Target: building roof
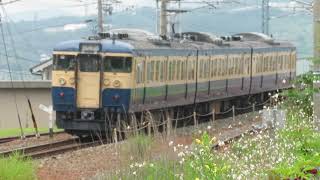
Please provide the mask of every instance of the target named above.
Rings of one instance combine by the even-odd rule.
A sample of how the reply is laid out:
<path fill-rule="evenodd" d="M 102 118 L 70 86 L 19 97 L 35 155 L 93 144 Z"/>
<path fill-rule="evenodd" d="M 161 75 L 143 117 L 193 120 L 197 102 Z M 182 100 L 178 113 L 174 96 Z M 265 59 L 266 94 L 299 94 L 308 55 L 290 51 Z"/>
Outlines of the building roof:
<path fill-rule="evenodd" d="M 42 71 L 52 65 L 52 58 L 49 59 L 44 61 L 43 61 L 40 63 L 30 68 L 30 72 L 35 75 L 41 75 L 41 72 L 44 72 Z"/>
<path fill-rule="evenodd" d="M 6 80 L 1 80 L 0 83 L 0 89 L 17 88 L 30 88 L 28 89 L 37 88 L 51 88 L 51 81 L 49 80 L 29 80 L 25 81 L 19 80 L 10 81 Z"/>

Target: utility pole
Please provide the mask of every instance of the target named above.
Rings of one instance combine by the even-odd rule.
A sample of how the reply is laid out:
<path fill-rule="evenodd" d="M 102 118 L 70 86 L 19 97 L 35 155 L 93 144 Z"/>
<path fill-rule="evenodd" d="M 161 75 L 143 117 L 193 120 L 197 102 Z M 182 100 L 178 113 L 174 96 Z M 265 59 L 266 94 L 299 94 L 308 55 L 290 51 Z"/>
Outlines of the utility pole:
<path fill-rule="evenodd" d="M 267 34 L 265 35 L 269 35 L 269 25 L 270 15 L 270 11 L 269 0 L 262 0 L 262 8 L 261 6 L 262 10 L 262 33 Z"/>
<path fill-rule="evenodd" d="M 320 57 L 320 0 L 314 0 L 313 9 L 313 17 L 314 35 L 314 58 L 319 59 Z M 317 69 L 320 70 L 320 68 Z"/>
<path fill-rule="evenodd" d="M 103 13 L 102 0 L 98 0 L 98 29 L 99 33 L 102 33 L 104 31 L 103 24 Z"/>
<path fill-rule="evenodd" d="M 314 75 L 319 75 L 320 71 L 320 67 L 319 63 L 315 63 L 315 62 L 319 62 L 320 56 L 320 0 L 314 0 L 313 3 L 313 14 L 314 38 L 314 62 L 312 66 L 312 70 Z M 314 108 L 314 124 L 318 131 L 320 131 L 320 93 L 318 93 L 314 92 L 313 96 Z M 320 88 L 320 84 L 318 81 L 314 81 L 313 84 L 314 88 Z"/>
<path fill-rule="evenodd" d="M 167 6 L 168 0 L 161 0 L 160 11 L 160 36 L 165 37 L 167 36 L 167 26 L 168 22 L 167 17 Z"/>

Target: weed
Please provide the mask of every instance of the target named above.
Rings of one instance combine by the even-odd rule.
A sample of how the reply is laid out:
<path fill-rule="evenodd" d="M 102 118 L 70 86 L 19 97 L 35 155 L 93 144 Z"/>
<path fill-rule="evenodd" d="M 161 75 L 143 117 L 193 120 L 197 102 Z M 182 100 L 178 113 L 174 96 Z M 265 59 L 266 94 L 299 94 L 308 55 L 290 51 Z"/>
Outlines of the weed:
<path fill-rule="evenodd" d="M 22 158 L 22 156 L 18 154 L 15 154 L 11 156 L 6 158 L 2 157 L 0 157 L 0 179 L 7 180 L 32 180 L 36 179 L 36 177 L 35 170 L 33 162 L 29 159 Z"/>
<path fill-rule="evenodd" d="M 125 144 L 121 148 L 121 152 L 129 157 L 133 160 L 140 161 L 144 160 L 148 158 L 149 152 L 153 143 L 153 138 L 150 137 L 142 134 L 138 134 L 140 135 L 134 136 L 129 138 Z"/>

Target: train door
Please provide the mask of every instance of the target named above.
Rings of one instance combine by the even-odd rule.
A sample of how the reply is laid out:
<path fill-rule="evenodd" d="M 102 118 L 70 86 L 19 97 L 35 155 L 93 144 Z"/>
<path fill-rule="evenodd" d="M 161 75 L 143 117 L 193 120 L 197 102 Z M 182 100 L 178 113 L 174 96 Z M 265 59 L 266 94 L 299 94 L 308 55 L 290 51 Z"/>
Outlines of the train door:
<path fill-rule="evenodd" d="M 100 65 L 101 59 L 99 55 L 91 54 L 82 54 L 78 56 L 78 57 L 77 88 L 77 107 L 80 108 L 99 108 L 100 102 L 100 80 L 101 76 L 100 69 Z"/>

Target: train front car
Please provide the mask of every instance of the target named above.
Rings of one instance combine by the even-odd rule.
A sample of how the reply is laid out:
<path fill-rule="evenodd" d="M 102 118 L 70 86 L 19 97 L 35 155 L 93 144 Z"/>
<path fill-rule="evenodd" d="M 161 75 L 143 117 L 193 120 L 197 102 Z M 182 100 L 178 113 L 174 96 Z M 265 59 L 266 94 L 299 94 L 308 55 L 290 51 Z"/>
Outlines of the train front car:
<path fill-rule="evenodd" d="M 116 119 L 118 115 L 123 114 L 128 110 L 130 98 L 130 91 L 132 72 L 132 46 L 126 43 L 116 42 L 109 40 L 102 40 L 100 41 L 92 40 L 90 41 L 70 41 L 59 44 L 54 50 L 54 67 L 52 75 L 52 96 L 54 109 L 56 112 L 57 126 L 72 134 L 81 135 L 86 135 L 90 132 L 105 132 L 105 130 L 114 124 L 112 119 Z"/>

